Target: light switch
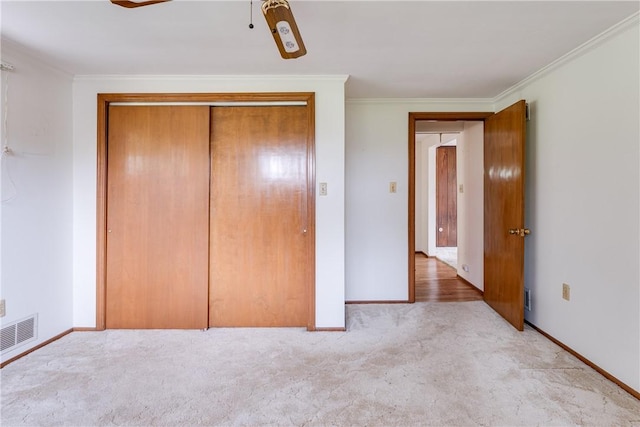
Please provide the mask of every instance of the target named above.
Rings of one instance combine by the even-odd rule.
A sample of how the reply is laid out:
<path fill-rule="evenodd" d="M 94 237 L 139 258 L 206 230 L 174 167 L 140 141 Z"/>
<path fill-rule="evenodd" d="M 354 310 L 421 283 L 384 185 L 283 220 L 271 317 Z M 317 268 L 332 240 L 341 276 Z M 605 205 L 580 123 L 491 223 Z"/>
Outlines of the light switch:
<path fill-rule="evenodd" d="M 389 188 L 389 192 L 392 193 L 396 193 L 397 191 L 397 183 L 395 182 L 390 182 Z"/>
<path fill-rule="evenodd" d="M 319 192 L 320 196 L 326 196 L 327 194 L 327 183 L 325 182 L 321 182 L 319 185 Z"/>
<path fill-rule="evenodd" d="M 459 184 L 459 193 L 464 193 L 464 189 L 463 184 Z"/>

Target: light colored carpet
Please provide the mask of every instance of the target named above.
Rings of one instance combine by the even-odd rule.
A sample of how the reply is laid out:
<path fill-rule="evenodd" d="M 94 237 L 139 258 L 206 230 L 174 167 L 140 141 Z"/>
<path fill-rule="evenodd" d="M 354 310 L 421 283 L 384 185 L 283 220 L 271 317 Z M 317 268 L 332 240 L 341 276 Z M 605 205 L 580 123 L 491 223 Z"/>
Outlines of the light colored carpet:
<path fill-rule="evenodd" d="M 640 402 L 531 329 L 518 333 L 482 302 L 347 306 L 348 332 L 307 332 L 301 329 L 213 329 L 206 331 L 117 330 L 73 333 L 5 367 L 1 372 L 1 426 L 28 425 L 152 425 L 175 426 L 198 425 L 352 425 L 389 426 L 430 425 L 640 425 Z"/>
<path fill-rule="evenodd" d="M 439 259 L 452 267 L 457 270 L 457 253 L 458 247 L 436 247 L 434 255 Z"/>

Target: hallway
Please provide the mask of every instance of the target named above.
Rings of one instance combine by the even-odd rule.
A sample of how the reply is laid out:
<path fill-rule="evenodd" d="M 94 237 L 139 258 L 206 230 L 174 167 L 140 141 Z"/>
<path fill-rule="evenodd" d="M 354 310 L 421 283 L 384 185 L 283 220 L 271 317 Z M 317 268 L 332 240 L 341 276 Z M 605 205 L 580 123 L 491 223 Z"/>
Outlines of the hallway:
<path fill-rule="evenodd" d="M 416 269 L 415 290 L 416 302 L 458 302 L 483 300 L 482 292 L 459 277 L 455 269 L 445 263 L 434 257 L 426 257 L 424 254 L 416 253 L 415 264 Z"/>

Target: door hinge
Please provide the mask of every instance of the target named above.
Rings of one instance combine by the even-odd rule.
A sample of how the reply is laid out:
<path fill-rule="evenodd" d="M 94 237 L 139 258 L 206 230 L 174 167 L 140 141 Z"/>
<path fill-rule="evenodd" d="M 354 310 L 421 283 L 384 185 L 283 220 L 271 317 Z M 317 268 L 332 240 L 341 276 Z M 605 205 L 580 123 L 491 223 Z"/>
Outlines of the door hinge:
<path fill-rule="evenodd" d="M 525 117 L 526 121 L 530 121 L 531 118 L 530 107 L 528 103 L 526 103 L 525 106 Z"/>

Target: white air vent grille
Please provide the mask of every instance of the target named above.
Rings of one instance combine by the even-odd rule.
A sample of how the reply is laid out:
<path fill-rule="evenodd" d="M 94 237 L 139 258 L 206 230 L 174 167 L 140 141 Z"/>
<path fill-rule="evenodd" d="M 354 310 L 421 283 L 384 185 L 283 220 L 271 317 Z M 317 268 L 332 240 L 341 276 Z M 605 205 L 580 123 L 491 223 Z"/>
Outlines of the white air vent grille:
<path fill-rule="evenodd" d="M 5 352 L 35 339 L 37 335 L 36 333 L 37 329 L 37 315 L 34 315 L 27 318 L 2 327 L 0 331 L 0 351 Z"/>
<path fill-rule="evenodd" d="M 15 334 L 16 330 L 16 325 L 14 324 L 9 326 L 8 326 L 1 329 L 0 336 L 1 343 L 0 346 L 0 351 L 4 351 L 14 346 L 16 342 Z"/>

